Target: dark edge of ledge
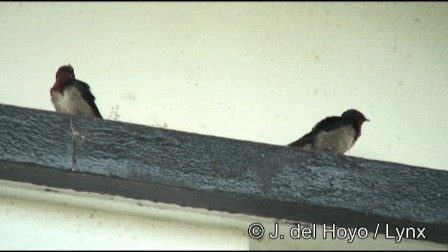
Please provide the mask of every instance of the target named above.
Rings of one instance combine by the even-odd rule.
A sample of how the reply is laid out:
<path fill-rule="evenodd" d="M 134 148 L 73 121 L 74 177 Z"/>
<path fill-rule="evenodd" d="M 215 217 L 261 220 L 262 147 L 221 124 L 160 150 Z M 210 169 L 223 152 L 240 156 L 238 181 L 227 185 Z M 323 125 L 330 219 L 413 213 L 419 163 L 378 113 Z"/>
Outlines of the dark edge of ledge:
<path fill-rule="evenodd" d="M 52 112 L 0 105 L 0 179 L 31 183 L 47 186 L 107 194 L 212 210 L 315 223 L 333 223 L 342 227 L 364 227 L 374 233 L 377 222 L 381 224 L 380 233 L 385 234 L 384 224 L 401 227 L 425 227 L 426 240 L 448 244 L 448 172 L 385 162 L 357 158 L 307 153 L 292 148 L 195 134 L 111 121 L 67 116 Z"/>

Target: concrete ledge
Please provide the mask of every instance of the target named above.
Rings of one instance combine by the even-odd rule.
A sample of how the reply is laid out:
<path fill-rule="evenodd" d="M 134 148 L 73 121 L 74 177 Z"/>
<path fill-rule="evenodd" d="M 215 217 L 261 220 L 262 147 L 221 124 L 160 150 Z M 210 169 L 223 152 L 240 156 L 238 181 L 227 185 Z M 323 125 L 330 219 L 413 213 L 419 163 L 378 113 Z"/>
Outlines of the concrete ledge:
<path fill-rule="evenodd" d="M 377 223 L 387 223 L 391 226 L 425 228 L 426 240 L 448 244 L 448 172 L 444 171 L 358 158 L 308 153 L 292 148 L 195 134 L 111 121 L 69 116 L 52 112 L 5 105 L 0 105 L 0 179 L 24 182 L 83 191 L 88 191 L 193 207 L 298 221 L 305 221 L 318 224 L 333 223 L 341 227 L 365 227 L 373 233 Z M 384 234 L 384 228 L 378 232 Z"/>

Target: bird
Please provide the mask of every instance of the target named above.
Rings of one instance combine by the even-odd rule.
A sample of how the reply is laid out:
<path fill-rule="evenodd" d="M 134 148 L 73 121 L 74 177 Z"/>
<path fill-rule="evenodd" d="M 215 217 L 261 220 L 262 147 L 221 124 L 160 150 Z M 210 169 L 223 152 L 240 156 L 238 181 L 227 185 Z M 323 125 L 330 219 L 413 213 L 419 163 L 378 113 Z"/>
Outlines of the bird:
<path fill-rule="evenodd" d="M 350 109 L 343 112 L 341 116 L 330 116 L 323 119 L 314 126 L 310 132 L 306 134 L 296 141 L 287 145 L 291 147 L 297 147 L 304 150 L 313 151 L 318 151 L 336 154 L 337 155 L 344 155 L 356 142 L 361 135 L 361 128 L 364 122 L 369 121 L 361 112 L 355 109 Z"/>
<path fill-rule="evenodd" d="M 73 67 L 70 64 L 59 67 L 56 73 L 56 80 L 50 91 L 51 101 L 56 111 L 62 113 L 81 116 L 99 118 L 103 118 L 98 109 L 95 103 L 95 96 L 91 93 L 89 84 L 76 79 Z"/>

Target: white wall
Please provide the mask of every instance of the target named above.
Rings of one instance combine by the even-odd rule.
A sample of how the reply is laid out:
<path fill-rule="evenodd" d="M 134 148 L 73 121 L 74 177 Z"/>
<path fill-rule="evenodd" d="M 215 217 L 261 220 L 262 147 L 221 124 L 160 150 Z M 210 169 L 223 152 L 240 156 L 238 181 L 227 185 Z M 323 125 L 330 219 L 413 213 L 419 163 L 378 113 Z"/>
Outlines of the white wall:
<path fill-rule="evenodd" d="M 313 239 L 292 239 L 289 235 L 294 223 L 286 221 L 247 215 L 221 212 L 132 199 L 95 193 L 78 192 L 70 190 L 0 180 L 0 250 L 22 250 L 33 249 L 52 250 L 119 249 L 150 250 L 154 249 L 187 250 L 267 250 L 297 249 L 310 250 L 366 250 L 377 249 L 418 250 L 448 250 L 448 245 L 429 242 L 421 238 L 417 240 L 403 238 L 399 243 L 381 233 L 375 238 L 371 232 L 367 238 L 363 232 L 360 236 L 332 239 L 328 233 L 325 239 L 322 225 L 317 224 Z M 249 237 L 248 230 L 252 223 L 261 223 L 266 230 L 262 239 L 253 239 Z M 269 234 L 274 233 L 274 223 L 278 223 L 278 236 L 284 235 L 284 239 L 270 239 Z M 309 224 L 298 220 L 302 228 Z M 384 222 L 380 227 L 384 230 Z M 361 226 L 357 228 L 367 228 L 367 226 Z M 343 237 L 343 232 L 338 233 Z"/>
<path fill-rule="evenodd" d="M 309 131 L 315 123 L 326 116 L 340 114 L 348 108 L 357 108 L 373 121 L 364 125 L 363 135 L 348 155 L 403 163 L 440 169 L 448 169 L 447 101 L 448 97 L 448 4 L 444 2 L 385 2 L 381 3 L 292 2 L 178 2 L 38 3 L 17 3 L 1 2 L 0 7 L 0 103 L 55 111 L 50 102 L 49 89 L 53 85 L 55 72 L 60 65 L 69 63 L 74 66 L 77 78 L 90 84 L 100 110 L 105 118 L 178 130 L 281 145 L 290 143 Z"/>
<path fill-rule="evenodd" d="M 237 218 L 224 218 L 212 212 L 140 200 L 127 199 L 122 197 L 51 188 L 49 192 L 46 187 L 0 180 L 0 250 L 98 250 L 156 250 L 165 249 L 202 250 L 206 249 L 245 250 L 249 249 L 249 239 L 245 233 L 240 231 L 241 221 Z"/>

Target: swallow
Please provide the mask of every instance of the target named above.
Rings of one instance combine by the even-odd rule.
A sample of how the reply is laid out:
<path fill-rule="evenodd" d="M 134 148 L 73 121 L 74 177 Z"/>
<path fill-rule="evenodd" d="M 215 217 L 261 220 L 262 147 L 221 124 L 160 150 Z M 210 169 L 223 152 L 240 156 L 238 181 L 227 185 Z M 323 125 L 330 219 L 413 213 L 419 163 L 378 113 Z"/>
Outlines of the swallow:
<path fill-rule="evenodd" d="M 73 67 L 70 65 L 61 66 L 57 71 L 56 76 L 56 80 L 52 88 L 50 89 L 51 101 L 54 106 L 56 111 L 62 113 L 81 116 L 103 118 L 100 113 L 95 103 L 95 98 L 91 92 L 88 84 L 82 81 L 76 79 Z"/>
<path fill-rule="evenodd" d="M 287 146 L 302 148 L 301 149 L 305 150 L 329 152 L 334 154 L 343 155 L 353 146 L 361 135 L 361 128 L 364 122 L 369 121 L 362 113 L 354 109 L 346 110 L 341 116 L 333 116 L 327 117 L 316 124 L 311 131 L 296 141 Z"/>

